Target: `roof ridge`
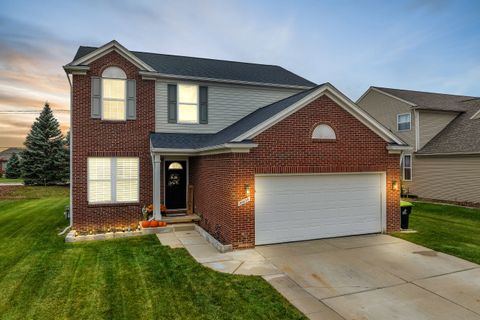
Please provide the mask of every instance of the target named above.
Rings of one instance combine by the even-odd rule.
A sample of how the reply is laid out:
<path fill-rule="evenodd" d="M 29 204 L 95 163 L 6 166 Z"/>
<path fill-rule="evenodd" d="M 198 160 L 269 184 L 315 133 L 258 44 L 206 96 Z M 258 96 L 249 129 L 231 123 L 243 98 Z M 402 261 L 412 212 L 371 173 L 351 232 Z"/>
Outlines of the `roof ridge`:
<path fill-rule="evenodd" d="M 176 57 L 189 58 L 204 60 L 217 61 L 235 63 L 243 64 L 258 65 L 276 67 L 280 68 L 287 71 L 292 72 L 288 70 L 279 65 L 271 64 L 260 63 L 250 62 L 239 61 L 231 60 L 221 59 L 202 57 L 195 56 L 181 55 L 162 53 L 144 51 L 140 51 L 128 50 L 133 53 L 148 54 L 166 56 Z M 81 46 L 79 47 L 93 49 L 97 49 L 100 47 L 90 46 Z"/>
<path fill-rule="evenodd" d="M 464 95 L 453 94 L 436 92 L 424 91 L 415 90 L 407 89 L 394 88 L 388 87 L 384 87 L 372 86 L 372 88 L 375 88 L 381 90 L 383 89 L 401 91 L 406 91 L 418 93 L 429 94 L 443 95 L 446 96 L 463 97 L 476 99 L 480 98 L 480 97 Z"/>

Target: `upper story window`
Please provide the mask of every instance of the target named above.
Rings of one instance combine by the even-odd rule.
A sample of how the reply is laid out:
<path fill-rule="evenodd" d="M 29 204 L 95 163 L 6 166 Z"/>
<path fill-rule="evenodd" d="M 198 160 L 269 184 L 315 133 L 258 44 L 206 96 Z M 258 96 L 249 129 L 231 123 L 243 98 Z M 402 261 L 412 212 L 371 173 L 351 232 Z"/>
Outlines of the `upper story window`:
<path fill-rule="evenodd" d="M 186 123 L 199 124 L 199 90 L 197 85 L 179 84 L 178 87 L 178 97 L 177 112 L 178 116 L 177 121 L 179 123 Z"/>
<path fill-rule="evenodd" d="M 125 72 L 121 69 L 117 67 L 107 67 L 102 74 L 102 120 L 108 120 L 121 121 L 126 120 L 126 94 L 127 78 Z"/>
<path fill-rule="evenodd" d="M 336 140 L 336 136 L 335 132 L 331 126 L 324 124 L 320 124 L 313 130 L 312 137 L 313 139 L 330 140 Z"/>
<path fill-rule="evenodd" d="M 397 130 L 399 131 L 403 131 L 410 130 L 411 128 L 411 115 L 410 113 L 407 113 L 403 114 L 398 114 L 397 117 Z"/>

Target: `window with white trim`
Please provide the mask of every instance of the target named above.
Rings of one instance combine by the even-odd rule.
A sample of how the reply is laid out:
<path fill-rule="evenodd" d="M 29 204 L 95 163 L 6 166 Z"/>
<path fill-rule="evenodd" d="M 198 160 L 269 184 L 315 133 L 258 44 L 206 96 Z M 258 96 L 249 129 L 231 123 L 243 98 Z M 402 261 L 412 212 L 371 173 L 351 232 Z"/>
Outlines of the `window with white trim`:
<path fill-rule="evenodd" d="M 402 131 L 411 130 L 411 115 L 410 113 L 406 113 L 404 114 L 398 114 L 397 117 L 397 129 L 398 131 Z"/>
<path fill-rule="evenodd" d="M 336 134 L 334 130 L 331 126 L 324 124 L 320 124 L 313 130 L 312 137 L 314 139 L 331 140 L 335 140 L 336 138 Z"/>
<path fill-rule="evenodd" d="M 408 181 L 412 180 L 412 155 L 404 155 L 403 158 L 403 179 L 404 181 Z"/>
<path fill-rule="evenodd" d="M 88 191 L 88 202 L 92 204 L 99 203 L 114 203 L 139 202 L 139 158 L 127 157 L 117 157 L 113 158 L 101 157 L 91 157 L 87 159 Z"/>
<path fill-rule="evenodd" d="M 178 84 L 177 121 L 178 123 L 182 123 L 199 124 L 199 89 L 197 85 L 182 84 Z"/>
<path fill-rule="evenodd" d="M 126 75 L 124 71 L 117 67 L 107 67 L 102 74 L 102 120 L 106 120 L 121 121 L 126 120 Z"/>

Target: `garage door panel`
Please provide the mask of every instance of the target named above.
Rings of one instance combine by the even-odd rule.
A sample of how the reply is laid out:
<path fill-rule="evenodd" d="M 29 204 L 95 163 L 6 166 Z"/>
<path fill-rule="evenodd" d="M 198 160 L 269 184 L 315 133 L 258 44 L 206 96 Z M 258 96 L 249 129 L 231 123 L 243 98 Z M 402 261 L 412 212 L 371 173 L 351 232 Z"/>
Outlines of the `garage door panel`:
<path fill-rule="evenodd" d="M 309 176 L 301 175 L 257 176 L 255 184 L 255 218 L 256 244 L 262 244 L 273 243 L 368 233 L 380 232 L 382 228 L 381 223 L 381 174 L 339 174 L 337 175 L 313 175 Z"/>
<path fill-rule="evenodd" d="M 281 193 L 277 194 L 267 194 L 255 193 L 257 203 L 259 207 L 263 206 L 268 207 L 274 201 L 280 205 L 288 205 L 286 204 L 296 205 L 301 204 L 302 206 L 312 202 L 309 200 L 315 199 L 325 205 L 323 206 L 333 206 L 335 207 L 339 205 L 345 200 L 342 200 L 348 197 L 351 203 L 358 202 L 362 204 L 368 203 L 375 199 L 378 199 L 379 194 L 379 190 L 371 191 L 343 191 L 323 193 L 322 192 L 302 194 L 299 190 L 300 194 L 296 194 L 292 193 L 286 194 Z"/>

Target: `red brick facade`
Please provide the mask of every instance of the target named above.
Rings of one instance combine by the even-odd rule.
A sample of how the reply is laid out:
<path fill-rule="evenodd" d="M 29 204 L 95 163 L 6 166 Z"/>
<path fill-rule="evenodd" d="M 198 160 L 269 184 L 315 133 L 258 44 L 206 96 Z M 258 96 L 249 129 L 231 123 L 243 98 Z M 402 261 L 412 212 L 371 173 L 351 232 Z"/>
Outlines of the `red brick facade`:
<path fill-rule="evenodd" d="M 144 80 L 139 76 L 137 67 L 115 52 L 111 52 L 91 63 L 87 75 L 73 75 L 72 132 L 73 153 L 72 162 L 73 178 L 72 182 L 73 194 L 73 225 L 78 230 L 93 231 L 111 227 L 119 227 L 137 223 L 141 216 L 141 206 L 152 203 L 152 166 L 150 152 L 149 133 L 154 130 L 155 81 Z M 134 156 L 140 158 L 140 202 L 127 205 L 89 205 L 87 201 L 87 159 L 91 156 L 103 156 L 107 157 L 122 156 Z M 118 66 L 124 70 L 128 79 L 136 79 L 137 96 L 136 107 L 137 119 L 118 122 L 105 121 L 91 118 L 91 76 L 101 76 L 103 70 L 110 66 Z"/>
<path fill-rule="evenodd" d="M 190 183 L 195 185 L 195 211 L 202 216 L 201 225 L 220 241 L 233 244 L 236 248 L 253 246 L 255 242 L 254 227 L 254 198 L 255 174 L 280 173 L 321 173 L 344 172 L 386 172 L 387 182 L 387 231 L 394 231 L 400 229 L 399 191 L 393 191 L 391 184 L 392 180 L 400 181 L 399 171 L 399 155 L 388 154 L 386 149 L 387 143 L 367 127 L 327 97 L 323 96 L 257 136 L 254 140 L 259 146 L 247 154 L 225 154 L 192 158 L 190 162 Z M 327 123 L 335 129 L 337 137 L 336 142 L 321 142 L 312 140 L 311 135 L 313 128 L 319 123 Z M 250 184 L 252 201 L 241 207 L 237 207 L 237 201 L 245 197 L 244 184 Z"/>

